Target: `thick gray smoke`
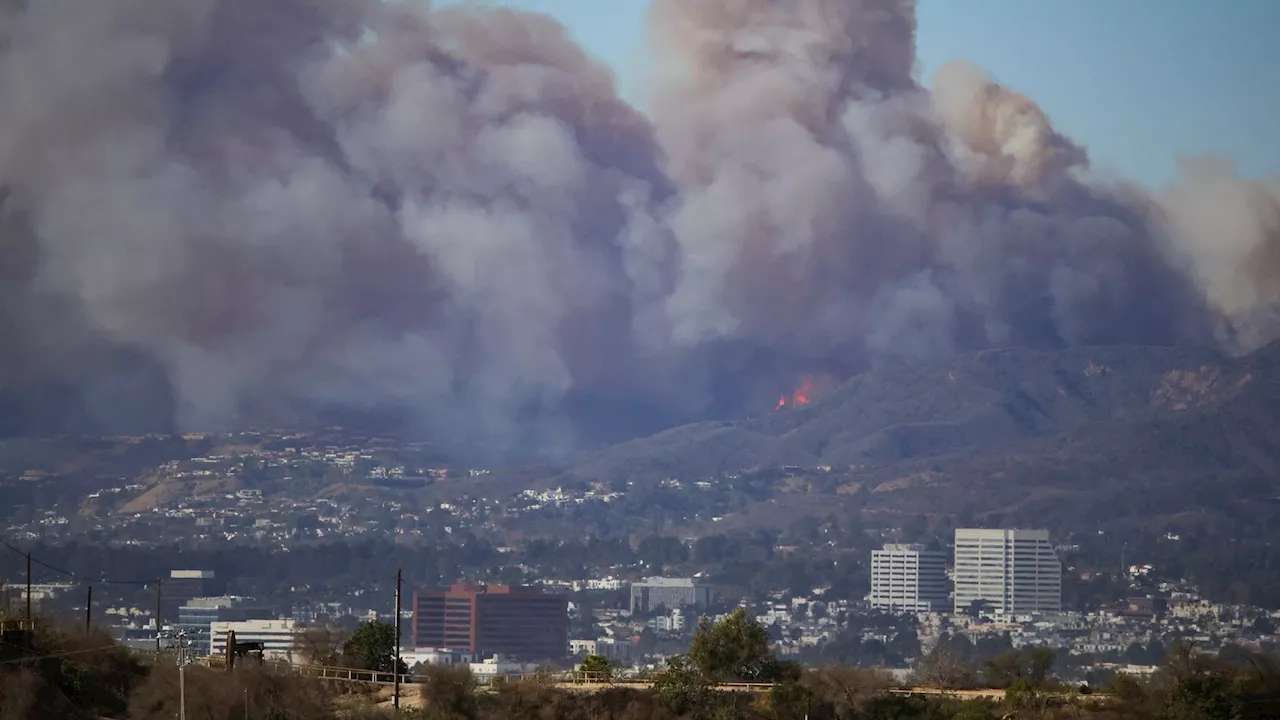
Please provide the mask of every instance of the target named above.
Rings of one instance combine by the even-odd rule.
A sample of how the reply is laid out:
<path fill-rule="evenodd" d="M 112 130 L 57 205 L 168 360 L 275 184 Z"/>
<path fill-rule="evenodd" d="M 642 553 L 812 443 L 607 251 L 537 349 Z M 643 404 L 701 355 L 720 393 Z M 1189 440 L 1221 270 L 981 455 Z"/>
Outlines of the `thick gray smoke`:
<path fill-rule="evenodd" d="M 900 0 L 653 0 L 651 32 L 656 64 L 652 118 L 619 101 L 609 72 L 586 56 L 551 18 L 499 9 L 361 0 L 0 0 L 0 432 L 194 430 L 376 418 L 421 432 L 453 432 L 510 446 L 564 444 L 759 407 L 806 372 L 846 374 L 888 357 L 926 357 L 990 345 L 1214 342 L 1234 352 L 1269 341 L 1280 327 L 1280 194 L 1217 166 L 1189 165 L 1186 184 L 1164 195 L 1082 181 L 1086 152 L 1057 132 L 1035 103 L 963 64 L 942 69 L 928 91 L 914 81 L 914 8 Z"/>

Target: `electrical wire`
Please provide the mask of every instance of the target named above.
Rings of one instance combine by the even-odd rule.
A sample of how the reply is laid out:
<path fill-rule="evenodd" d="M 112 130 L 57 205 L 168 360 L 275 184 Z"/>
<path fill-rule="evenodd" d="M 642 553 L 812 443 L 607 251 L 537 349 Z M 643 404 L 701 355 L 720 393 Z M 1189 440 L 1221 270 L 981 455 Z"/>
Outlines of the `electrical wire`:
<path fill-rule="evenodd" d="M 90 578 L 58 567 L 41 560 L 33 555 L 31 559 L 31 563 L 84 584 L 121 585 L 144 586 L 154 585 L 158 580 L 163 582 L 163 578 L 157 578 L 141 580 L 132 580 L 105 578 Z M 351 594 L 368 594 L 386 590 L 384 583 L 394 585 L 394 577 L 339 585 L 330 585 L 322 583 L 313 584 L 307 589 L 316 592 Z M 28 553 L 0 536 L 0 543 L 14 553 L 25 558 Z"/>
<path fill-rule="evenodd" d="M 31 555 L 27 552 L 17 547 L 4 538 L 0 538 L 0 543 L 16 554 L 26 557 L 30 557 L 31 563 L 39 566 L 82 583 L 109 585 L 126 585 L 143 586 L 155 584 L 159 579 L 141 580 L 126 580 L 106 578 L 87 578 L 70 571 L 52 565 Z"/>
<path fill-rule="evenodd" d="M 30 663 L 37 660 L 61 658 L 84 654 L 109 650 L 117 650 L 123 647 L 117 644 L 96 647 L 58 653 L 36 653 L 22 658 L 0 661 L 0 665 L 6 665 L 26 663 Z M 11 646 L 12 644 L 5 643 Z"/>
<path fill-rule="evenodd" d="M 380 578 L 369 581 L 338 585 L 318 584 L 308 588 L 312 592 L 334 595 L 374 595 L 386 591 L 388 584 L 394 587 L 394 579 L 387 578 L 389 582 L 385 584 Z M 151 586 L 158 582 L 163 582 L 162 578 L 146 580 L 131 580 L 107 578 L 91 578 L 60 568 L 31 555 L 31 563 L 68 578 L 82 584 L 88 584 L 138 586 Z M 0 544 L 22 558 L 27 558 L 29 553 L 0 536 Z"/>

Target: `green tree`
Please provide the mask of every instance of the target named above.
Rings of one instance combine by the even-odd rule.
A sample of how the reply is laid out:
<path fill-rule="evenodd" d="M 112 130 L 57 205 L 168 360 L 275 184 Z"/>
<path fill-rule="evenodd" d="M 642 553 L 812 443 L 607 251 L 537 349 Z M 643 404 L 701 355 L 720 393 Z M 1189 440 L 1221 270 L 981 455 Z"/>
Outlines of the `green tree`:
<path fill-rule="evenodd" d="M 660 701 L 675 713 L 683 715 L 688 712 L 704 713 L 710 709 L 714 693 L 711 683 L 687 655 L 677 655 L 667 659 L 667 668 L 655 677 L 653 687 Z"/>
<path fill-rule="evenodd" d="M 689 658 L 697 669 L 712 683 L 729 682 L 778 682 L 799 677 L 799 667 L 792 663 L 779 661 L 770 648 L 768 630 L 741 608 L 737 608 L 729 616 L 713 624 L 704 618 L 700 624 L 689 652 Z"/>
<path fill-rule="evenodd" d="M 826 603 L 818 601 L 813 604 L 811 613 L 814 619 L 820 620 L 826 617 L 828 613 L 828 607 Z"/>
<path fill-rule="evenodd" d="M 353 667 L 380 672 L 392 672 L 394 668 L 397 642 L 395 625 L 377 620 L 373 620 L 359 625 L 342 647 L 342 654 L 346 661 Z M 399 673 L 407 673 L 407 668 L 402 659 L 399 664 Z"/>
<path fill-rule="evenodd" d="M 1135 641 L 1128 646 L 1124 653 L 1124 658 L 1128 663 L 1136 665 L 1142 665 L 1147 664 L 1147 649 L 1140 643 Z"/>
<path fill-rule="evenodd" d="M 1252 654 L 1240 644 L 1232 642 L 1225 642 L 1219 650 L 1217 654 L 1217 660 L 1223 664 L 1235 667 L 1249 667 L 1252 660 Z"/>
<path fill-rule="evenodd" d="M 769 706 L 773 712 L 774 717 L 780 720 L 791 718 L 797 720 L 808 717 L 811 706 L 813 693 L 809 687 L 795 680 L 789 680 L 785 682 L 776 683 L 772 688 L 769 697 Z"/>
<path fill-rule="evenodd" d="M 640 633 L 636 645 L 636 652 L 642 655 L 654 652 L 657 648 L 658 640 L 656 633 L 650 628 L 646 626 Z"/>
<path fill-rule="evenodd" d="M 580 671 L 590 680 L 607 682 L 612 680 L 613 668 L 608 658 L 600 655 L 589 655 L 580 666 Z"/>
<path fill-rule="evenodd" d="M 1165 698 L 1161 710 L 1157 716 L 1160 720 L 1239 720 L 1243 715 L 1241 699 L 1233 690 L 1228 679 L 1222 675 L 1206 673 L 1177 680 Z"/>
<path fill-rule="evenodd" d="M 1009 685 L 1005 693 L 1005 702 L 1013 710 L 1015 717 L 1033 719 L 1044 717 L 1049 705 L 1050 696 L 1040 691 L 1030 682 L 1025 678 L 1018 678 Z"/>
<path fill-rule="evenodd" d="M 1000 716 L 995 713 L 992 702 L 985 699 L 969 699 L 961 702 L 952 720 L 995 720 Z"/>
<path fill-rule="evenodd" d="M 984 663 L 984 674 L 988 683 L 993 687 L 1007 688 L 1019 680 L 1024 680 L 1032 687 L 1039 687 L 1045 684 L 1055 660 L 1055 653 L 1047 647 L 1037 647 L 1026 650 L 1010 650 Z"/>
<path fill-rule="evenodd" d="M 1053 667 L 1056 661 L 1056 653 L 1050 648 L 1043 646 L 1032 647 L 1027 653 L 1028 659 L 1028 680 L 1034 685 L 1039 686 L 1045 684 L 1048 680 Z"/>

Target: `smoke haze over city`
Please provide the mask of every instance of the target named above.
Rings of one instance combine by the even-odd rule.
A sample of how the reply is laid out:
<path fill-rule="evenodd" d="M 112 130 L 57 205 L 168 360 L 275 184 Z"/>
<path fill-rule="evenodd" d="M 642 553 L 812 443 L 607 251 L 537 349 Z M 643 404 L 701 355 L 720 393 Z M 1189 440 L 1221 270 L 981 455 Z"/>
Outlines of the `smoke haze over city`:
<path fill-rule="evenodd" d="M 1090 177 L 1088 150 L 1058 132 L 1033 100 L 961 60 L 943 68 L 922 87 L 915 78 L 914 7 L 903 0 L 653 0 L 648 26 L 654 74 L 647 116 L 620 100 L 610 70 L 594 61 L 548 16 L 498 9 L 365 0 L 0 0 L 0 433 L 194 431 L 372 418 L 415 433 L 453 433 L 508 447 L 569 448 L 695 419 L 768 411 L 814 376 L 831 383 L 878 363 L 926 360 L 986 347 L 1188 343 L 1239 355 L 1280 335 L 1280 185 L 1241 179 L 1225 160 L 1187 160 L 1180 184 L 1166 191 Z"/>

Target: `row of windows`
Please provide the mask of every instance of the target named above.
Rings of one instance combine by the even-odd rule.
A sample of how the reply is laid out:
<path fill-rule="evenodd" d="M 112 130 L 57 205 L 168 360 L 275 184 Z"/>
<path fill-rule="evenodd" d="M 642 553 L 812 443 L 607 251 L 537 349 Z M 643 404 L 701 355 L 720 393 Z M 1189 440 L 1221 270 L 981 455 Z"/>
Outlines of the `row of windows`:
<path fill-rule="evenodd" d="M 954 576 L 956 580 L 983 580 L 991 582 L 1032 581 L 1042 581 L 1062 578 L 1061 572 L 1050 569 L 1044 569 L 1037 571 L 1031 571 L 1025 570 L 1017 572 L 997 573 L 971 572 L 957 572 Z"/>
<path fill-rule="evenodd" d="M 1057 583 L 1025 584 L 1017 586 L 993 583 L 970 582 L 956 583 L 956 592 L 980 588 L 992 591 L 1011 592 L 1059 592 L 1061 585 Z"/>
<path fill-rule="evenodd" d="M 1054 552 L 1052 546 L 1045 544 L 1026 543 L 1028 544 L 1003 545 L 999 544 L 962 544 L 955 547 L 953 552 L 988 552 L 997 553 L 1020 552 Z"/>
<path fill-rule="evenodd" d="M 954 578 L 983 578 L 999 581 L 1004 579 L 1019 578 L 1052 577 L 1061 577 L 1062 573 L 1057 567 L 1042 568 L 1023 568 L 991 571 L 974 568 L 959 568 L 954 574 Z"/>
<path fill-rule="evenodd" d="M 1024 557 L 1014 556 L 982 555 L 984 556 L 961 556 L 956 559 L 956 565 L 989 564 L 1021 564 L 1025 563 L 1060 564 L 1056 556 L 1028 556 Z"/>
<path fill-rule="evenodd" d="M 1050 556 L 1030 557 L 1023 558 L 1015 557 L 984 556 L 980 557 L 958 557 L 955 566 L 993 565 L 997 566 L 1008 565 L 1024 565 L 1028 564 L 1045 565 L 1057 565 L 1061 563 L 1054 557 Z"/>
<path fill-rule="evenodd" d="M 1056 557 L 1056 553 L 1049 547 L 1039 548 L 1020 547 L 1014 548 L 999 548 L 957 547 L 953 552 L 953 556 L 969 556 L 980 555 L 999 556 L 1028 555 L 1051 556 Z"/>
<path fill-rule="evenodd" d="M 961 539 L 955 543 L 954 548 L 971 548 L 975 547 L 988 548 L 1047 548 L 1052 549 L 1052 544 L 1047 541 L 1041 540 L 1027 540 L 1001 541 L 975 540 Z"/>
<path fill-rule="evenodd" d="M 1018 575 L 1023 576 L 1039 574 L 1060 575 L 1062 570 L 1056 565 L 1048 565 L 1046 566 L 1034 566 L 1030 567 L 1022 566 L 1005 569 L 1001 568 L 965 567 L 958 567 L 955 571 L 955 576 L 977 576 L 994 577 Z"/>
<path fill-rule="evenodd" d="M 1046 548 L 1039 549 L 1025 548 L 1001 549 L 981 548 L 957 548 L 954 552 L 955 557 L 970 557 L 983 555 L 999 557 L 1018 556 L 1028 556 L 1057 557 L 1053 550 Z"/>
<path fill-rule="evenodd" d="M 1059 564 L 1059 560 L 1054 555 L 1029 555 L 1024 556 L 1014 555 L 998 555 L 987 554 L 983 555 L 958 555 L 954 564 L 959 565 L 982 563 L 1011 564 L 1039 563 L 1048 564 Z"/>
<path fill-rule="evenodd" d="M 1024 597 L 1047 596 L 1056 596 L 1060 595 L 1060 588 L 1052 587 L 1029 589 L 1023 589 L 1016 591 L 1007 588 L 977 587 L 958 587 L 955 595 L 981 595 L 985 594 Z"/>
<path fill-rule="evenodd" d="M 957 592 L 954 596 L 957 603 L 966 604 L 975 599 L 989 599 L 996 600 L 1003 598 L 1006 602 L 1013 601 L 1052 601 L 1056 602 L 1060 600 L 1060 594 L 1052 592 L 1046 593 L 1009 593 L 987 592 Z"/>

